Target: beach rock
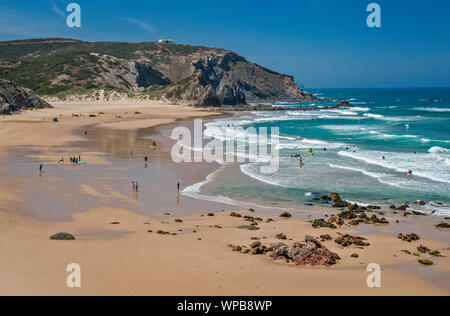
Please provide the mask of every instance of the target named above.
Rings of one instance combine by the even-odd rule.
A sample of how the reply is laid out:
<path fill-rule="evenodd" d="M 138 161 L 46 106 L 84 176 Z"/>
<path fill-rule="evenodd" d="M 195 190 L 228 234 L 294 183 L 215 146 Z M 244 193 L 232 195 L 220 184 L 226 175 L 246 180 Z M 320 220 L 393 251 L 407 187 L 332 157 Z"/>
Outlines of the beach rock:
<path fill-rule="evenodd" d="M 278 235 L 277 233 L 276 238 L 282 240 L 287 240 L 287 236 L 285 234 L 281 233 L 279 234 Z"/>
<path fill-rule="evenodd" d="M 438 257 L 442 257 L 442 256 L 439 251 L 433 251 L 429 253 L 431 256 Z"/>
<path fill-rule="evenodd" d="M 235 212 L 231 212 L 230 216 L 232 217 L 241 218 L 242 216 L 242 215 Z"/>
<path fill-rule="evenodd" d="M 312 225 L 315 228 L 324 228 L 337 229 L 337 226 L 333 224 L 333 223 L 329 221 L 325 221 L 324 219 L 318 219 L 314 221 Z"/>
<path fill-rule="evenodd" d="M 175 222 L 178 223 L 183 223 L 183 220 L 179 219 L 175 219 Z"/>
<path fill-rule="evenodd" d="M 329 266 L 334 264 L 341 258 L 336 254 L 331 252 L 316 239 L 310 236 L 305 236 L 305 243 L 295 243 L 290 247 L 282 243 L 272 244 L 269 249 L 271 252 L 271 257 L 277 260 L 282 260 L 291 261 L 299 265 L 310 265 L 315 266 L 320 265 Z"/>
<path fill-rule="evenodd" d="M 244 229 L 252 231 L 259 230 L 260 228 L 258 226 L 254 225 L 244 225 L 237 227 L 240 229 Z"/>
<path fill-rule="evenodd" d="M 402 240 L 407 242 L 411 242 L 420 240 L 420 238 L 417 234 L 413 233 L 405 235 L 403 234 L 399 234 L 397 237 Z"/>
<path fill-rule="evenodd" d="M 55 234 L 50 237 L 51 240 L 60 240 L 58 241 L 67 240 L 73 240 L 77 239 L 71 234 L 62 232 L 60 233 Z"/>
<path fill-rule="evenodd" d="M 321 265 L 328 266 L 336 264 L 336 261 L 340 259 L 338 255 L 330 251 L 325 247 L 316 239 L 310 236 L 305 236 L 305 243 L 295 243 L 288 251 L 288 257 L 295 263 L 299 265 L 307 265 L 316 266 Z"/>
<path fill-rule="evenodd" d="M 330 235 L 326 234 L 327 235 L 321 235 L 320 237 L 321 241 L 328 241 L 332 240 L 332 237 Z"/>
<path fill-rule="evenodd" d="M 356 258 L 354 259 L 359 258 L 359 255 L 355 253 L 356 254 L 352 254 L 351 257 L 352 258 Z"/>
<path fill-rule="evenodd" d="M 450 225 L 448 223 L 442 222 L 440 224 L 436 225 L 437 228 L 442 229 L 449 229 L 450 227 Z"/>
<path fill-rule="evenodd" d="M 371 219 L 371 222 L 375 224 L 389 224 L 389 220 L 388 222 L 384 217 L 380 219 L 381 218 L 379 218 L 375 215 L 373 215 Z"/>
<path fill-rule="evenodd" d="M 262 255 L 266 253 L 266 247 L 262 246 L 260 247 L 253 248 L 250 252 L 252 255 Z"/>
<path fill-rule="evenodd" d="M 240 246 L 230 245 L 231 248 L 233 252 L 240 252 L 242 251 L 242 247 Z"/>
<path fill-rule="evenodd" d="M 330 197 L 334 200 L 341 200 L 341 198 L 339 194 L 335 192 L 334 192 L 330 194 Z"/>
<path fill-rule="evenodd" d="M 340 199 L 336 199 L 334 202 L 333 206 L 331 207 L 336 208 L 344 208 L 349 206 L 349 203 Z"/>
<path fill-rule="evenodd" d="M 335 243 L 344 247 L 348 247 L 352 245 L 361 247 L 365 247 L 370 246 L 370 244 L 365 242 L 367 239 L 363 238 L 364 237 L 353 236 L 346 234 L 346 235 L 339 237 L 336 240 L 335 238 Z"/>
<path fill-rule="evenodd" d="M 110 225 L 120 225 L 120 222 L 111 222 Z"/>
<path fill-rule="evenodd" d="M 354 211 L 348 210 L 349 211 L 344 211 L 338 214 L 338 217 L 345 220 L 355 219 L 359 217 L 358 216 Z"/>
<path fill-rule="evenodd" d="M 206 216 L 210 217 L 214 217 L 215 215 L 216 214 L 210 213 Z"/>
<path fill-rule="evenodd" d="M 270 245 L 269 250 L 272 254 L 273 257 L 287 257 L 288 250 L 289 248 L 286 244 L 282 243 L 275 243 Z"/>
<path fill-rule="evenodd" d="M 330 201 L 333 199 L 331 197 L 327 195 L 324 195 L 320 198 L 324 201 Z"/>
<path fill-rule="evenodd" d="M 431 251 L 430 249 L 425 246 L 421 245 L 417 247 L 418 252 L 424 254 L 425 254 Z"/>
<path fill-rule="evenodd" d="M 158 229 L 157 234 L 164 235 L 170 235 L 170 232 L 162 231 L 163 230 L 159 230 Z"/>
<path fill-rule="evenodd" d="M 425 201 L 421 200 L 416 203 L 421 206 L 425 206 L 427 203 Z"/>
<path fill-rule="evenodd" d="M 256 241 L 250 245 L 250 248 L 253 249 L 261 247 L 261 245 L 262 245 L 260 241 Z"/>
<path fill-rule="evenodd" d="M 396 210 L 401 211 L 405 211 L 410 207 L 406 204 L 405 204 L 397 208 L 396 209 Z"/>
<path fill-rule="evenodd" d="M 425 259 L 426 260 L 418 260 L 419 263 L 423 265 L 430 266 L 432 266 L 434 264 L 433 261 Z"/>
<path fill-rule="evenodd" d="M 282 212 L 284 213 L 280 214 L 280 217 L 283 218 L 290 218 L 293 216 L 288 212 Z"/>

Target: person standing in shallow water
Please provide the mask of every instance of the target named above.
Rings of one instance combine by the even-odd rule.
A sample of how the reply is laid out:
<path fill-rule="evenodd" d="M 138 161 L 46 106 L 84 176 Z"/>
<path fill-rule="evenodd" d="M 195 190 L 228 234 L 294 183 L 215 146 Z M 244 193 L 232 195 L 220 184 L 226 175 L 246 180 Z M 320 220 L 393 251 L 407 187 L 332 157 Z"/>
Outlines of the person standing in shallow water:
<path fill-rule="evenodd" d="M 42 162 L 39 166 L 39 171 L 42 172 L 43 170 L 43 166 Z"/>

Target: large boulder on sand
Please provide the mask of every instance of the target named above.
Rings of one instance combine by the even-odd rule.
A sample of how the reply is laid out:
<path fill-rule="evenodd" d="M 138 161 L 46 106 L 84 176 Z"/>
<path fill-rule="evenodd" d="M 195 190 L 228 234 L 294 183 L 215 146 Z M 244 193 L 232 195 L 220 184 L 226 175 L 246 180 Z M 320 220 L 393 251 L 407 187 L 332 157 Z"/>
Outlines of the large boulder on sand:
<path fill-rule="evenodd" d="M 334 265 L 341 258 L 337 254 L 332 252 L 325 247 L 315 238 L 307 235 L 303 243 L 296 242 L 290 247 L 282 243 L 273 244 L 270 248 L 271 254 L 272 257 L 277 260 L 283 259 L 294 262 L 299 265 L 306 265 L 317 266 L 321 265 L 326 266 Z"/>
<path fill-rule="evenodd" d="M 75 240 L 75 238 L 72 234 L 61 232 L 63 233 L 58 233 L 51 236 L 50 239 L 53 240 Z"/>

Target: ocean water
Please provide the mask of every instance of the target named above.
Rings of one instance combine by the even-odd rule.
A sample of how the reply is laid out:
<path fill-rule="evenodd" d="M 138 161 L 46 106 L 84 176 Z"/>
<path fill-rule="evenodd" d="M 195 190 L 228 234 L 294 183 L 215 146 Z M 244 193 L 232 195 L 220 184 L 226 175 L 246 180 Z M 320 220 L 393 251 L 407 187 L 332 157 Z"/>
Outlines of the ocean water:
<path fill-rule="evenodd" d="M 202 184 L 186 190 L 185 194 L 199 194 L 211 197 L 218 196 L 234 201 L 251 202 L 260 205 L 295 207 L 311 202 L 313 198 L 323 193 L 338 192 L 346 199 L 363 203 L 375 203 L 385 205 L 423 200 L 428 201 L 426 206 L 413 208 L 439 215 L 450 215 L 450 88 L 429 89 L 323 89 L 314 91 L 321 97 L 345 99 L 356 107 L 332 110 L 302 111 L 254 112 L 239 118 L 221 119 L 207 124 L 205 133 L 209 136 L 218 137 L 230 127 L 277 127 L 280 131 L 280 168 L 276 174 L 262 174 L 260 168 L 264 161 L 226 165 Z M 283 103 L 274 105 L 297 107 L 329 105 L 336 102 L 308 102 L 304 103 Z M 305 166 L 299 167 L 299 158 L 291 158 L 291 154 L 301 154 Z M 314 148 L 314 156 L 307 151 Z"/>

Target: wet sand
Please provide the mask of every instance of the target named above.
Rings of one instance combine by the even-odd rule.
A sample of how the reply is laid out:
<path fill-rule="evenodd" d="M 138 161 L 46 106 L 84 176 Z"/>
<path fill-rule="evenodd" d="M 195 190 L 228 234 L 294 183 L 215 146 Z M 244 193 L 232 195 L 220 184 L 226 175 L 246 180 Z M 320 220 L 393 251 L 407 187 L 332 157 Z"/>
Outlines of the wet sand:
<path fill-rule="evenodd" d="M 276 219 L 274 223 L 262 223 L 256 232 L 238 229 L 246 221 L 228 216 L 231 210 L 238 211 L 246 208 L 190 198 L 177 193 L 176 185 L 178 181 L 185 187 L 201 181 L 220 166 L 213 164 L 173 164 L 168 153 L 171 145 L 166 136 L 172 124 L 190 126 L 189 117 L 211 115 L 193 109 L 162 105 L 142 106 L 138 107 L 100 104 L 79 106 L 62 104 L 51 110 L 30 112 L 13 118 L 13 122 L 0 119 L 1 152 L 0 251 L 0 295 L 318 295 L 449 295 L 450 289 L 449 232 L 435 229 L 436 218 L 398 218 L 401 223 L 384 226 L 364 226 L 334 230 L 325 229 L 315 230 L 308 221 L 336 211 L 315 207 L 292 210 L 294 217 L 288 221 L 277 218 L 281 211 L 273 208 L 258 209 L 250 215 Z M 267 256 L 244 255 L 230 251 L 229 244 L 249 246 L 252 237 L 259 237 L 264 244 L 278 241 L 274 236 L 282 232 L 294 241 L 302 241 L 305 235 L 318 236 L 322 234 L 355 233 L 367 238 L 372 245 L 364 249 L 342 248 L 333 242 L 324 244 L 343 258 L 338 264 L 330 268 L 299 267 L 274 261 Z M 434 259 L 434 267 L 423 267 L 417 263 L 417 257 L 405 254 L 401 250 L 414 252 L 419 243 L 440 251 L 445 257 Z M 66 285 L 66 265 L 77 262 L 82 268 L 82 289 L 69 289 Z M 381 289 L 369 289 L 366 284 L 368 263 L 379 263 L 383 268 Z M 57 165 L 57 159 L 79 154 L 88 164 L 83 166 Z M 414 232 L 421 234 L 423 241 L 408 244 L 394 237 L 399 233 Z M 48 236 L 63 231 L 76 235 L 77 241 L 51 241 Z M 37 122 L 43 115 L 48 119 L 61 114 L 60 123 Z M 142 185 L 139 194 L 132 194 L 130 183 L 135 179 Z M 44 162 L 45 172 L 40 176 L 36 164 Z M 94 118 L 87 117 L 100 112 L 106 113 Z M 356 252 L 360 255 L 357 260 L 349 257 Z M 156 234 L 158 230 L 167 231 L 169 235 Z M 146 155 L 151 159 L 146 167 L 144 159 Z M 388 219 L 395 223 L 396 216 L 390 215 Z M 76 111 L 84 116 L 71 116 Z M 175 222 L 175 218 L 182 218 L 182 223 Z M 205 216 L 212 212 L 216 216 Z"/>

